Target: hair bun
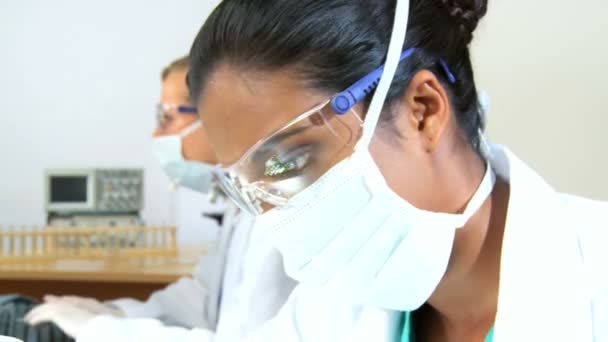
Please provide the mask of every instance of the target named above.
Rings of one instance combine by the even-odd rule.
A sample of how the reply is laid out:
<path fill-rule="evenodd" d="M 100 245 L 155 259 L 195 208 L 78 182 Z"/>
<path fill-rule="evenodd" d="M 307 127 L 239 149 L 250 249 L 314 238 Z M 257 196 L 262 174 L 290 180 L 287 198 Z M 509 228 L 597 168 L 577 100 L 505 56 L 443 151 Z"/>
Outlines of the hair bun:
<path fill-rule="evenodd" d="M 487 12 L 487 0 L 441 0 L 442 4 L 446 7 L 450 15 L 458 24 L 459 29 L 467 44 L 469 44 L 473 38 L 473 34 L 479 22 Z"/>

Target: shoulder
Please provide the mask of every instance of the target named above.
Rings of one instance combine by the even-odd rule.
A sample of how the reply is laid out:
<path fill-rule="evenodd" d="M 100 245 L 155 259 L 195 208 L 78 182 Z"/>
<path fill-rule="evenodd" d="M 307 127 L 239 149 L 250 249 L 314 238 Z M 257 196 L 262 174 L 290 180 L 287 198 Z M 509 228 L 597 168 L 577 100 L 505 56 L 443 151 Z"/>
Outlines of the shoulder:
<path fill-rule="evenodd" d="M 567 215 L 567 222 L 575 231 L 582 261 L 584 267 L 589 281 L 589 289 L 594 302 L 595 310 L 599 309 L 598 305 L 602 305 L 608 312 L 608 202 L 598 201 L 566 194 L 560 194 L 562 207 L 561 211 Z"/>
<path fill-rule="evenodd" d="M 593 262 L 600 261 L 604 264 L 608 259 L 608 202 L 598 201 L 567 194 L 558 194 L 560 208 L 560 212 L 566 216 L 566 221 L 574 230 L 578 239 L 581 254 L 585 262 Z"/>

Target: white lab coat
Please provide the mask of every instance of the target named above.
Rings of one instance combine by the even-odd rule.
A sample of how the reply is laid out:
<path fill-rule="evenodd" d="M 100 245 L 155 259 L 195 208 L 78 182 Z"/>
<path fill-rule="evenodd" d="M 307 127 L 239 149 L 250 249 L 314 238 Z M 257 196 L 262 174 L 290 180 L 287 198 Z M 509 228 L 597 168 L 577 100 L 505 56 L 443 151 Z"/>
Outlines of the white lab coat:
<path fill-rule="evenodd" d="M 502 250 L 498 311 L 495 324 L 494 342 L 556 341 L 573 342 L 608 342 L 608 204 L 559 194 L 507 149 L 493 145 L 492 165 L 499 175 L 509 180 L 511 190 Z M 395 342 L 400 340 L 399 322 L 401 313 L 350 304 L 339 296 L 340 290 L 329 287 L 312 287 L 301 283 L 277 317 L 269 322 L 246 341 L 308 341 L 313 342 L 364 341 Z"/>
<path fill-rule="evenodd" d="M 294 281 L 285 275 L 280 254 L 264 239 L 260 233 L 252 230 L 253 218 L 243 213 L 239 213 L 231 204 L 225 215 L 216 251 L 202 258 L 194 273 L 192 278 L 184 278 L 162 290 L 155 293 L 144 303 L 131 300 L 121 300 L 113 302 L 125 311 L 129 318 L 124 319 L 106 316 L 100 316 L 89 322 L 77 336 L 77 341 L 89 342 L 102 341 L 106 342 L 135 341 L 239 341 L 273 317 L 285 302 L 295 285 Z"/>
<path fill-rule="evenodd" d="M 223 283 L 224 272 L 227 263 L 231 263 L 233 267 L 238 269 L 251 233 L 251 219 L 238 214 L 237 210 L 225 200 L 221 200 L 218 205 L 213 206 L 212 210 L 207 210 L 202 214 L 223 214 L 222 226 L 217 231 L 217 237 L 208 253 L 200 257 L 191 277 L 183 277 L 176 282 L 161 290 L 155 292 L 144 302 L 129 298 L 125 298 L 111 301 L 112 304 L 120 308 L 128 318 L 153 318 L 158 319 L 169 325 L 191 328 L 216 329 L 219 306 L 219 297 Z M 240 249 L 229 258 L 227 252 L 230 244 L 245 244 L 245 248 Z M 230 276 L 225 285 L 231 287 Z M 215 229 L 211 224 L 207 229 Z M 240 224 L 239 229 L 235 230 L 235 226 Z M 192 303 L 184 306 L 183 303 Z"/>

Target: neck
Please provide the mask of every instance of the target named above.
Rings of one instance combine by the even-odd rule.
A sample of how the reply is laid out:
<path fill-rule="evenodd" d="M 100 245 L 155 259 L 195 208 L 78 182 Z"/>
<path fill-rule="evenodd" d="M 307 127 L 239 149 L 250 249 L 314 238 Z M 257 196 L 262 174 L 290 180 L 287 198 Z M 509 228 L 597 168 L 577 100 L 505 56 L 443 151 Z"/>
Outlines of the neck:
<path fill-rule="evenodd" d="M 500 266 L 500 257 L 509 193 L 508 183 L 498 178 L 493 192 L 480 209 L 469 221 L 465 226 L 457 231 L 448 271 L 429 300 L 430 312 L 439 329 L 445 332 L 451 331 L 456 334 L 485 333 L 493 324 L 497 309 Z"/>

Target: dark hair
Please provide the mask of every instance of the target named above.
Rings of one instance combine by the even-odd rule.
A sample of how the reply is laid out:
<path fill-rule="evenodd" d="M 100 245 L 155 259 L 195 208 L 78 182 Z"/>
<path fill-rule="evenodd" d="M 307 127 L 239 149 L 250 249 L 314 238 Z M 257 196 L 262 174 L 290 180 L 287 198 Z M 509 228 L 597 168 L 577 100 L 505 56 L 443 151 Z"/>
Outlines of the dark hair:
<path fill-rule="evenodd" d="M 190 59 L 188 55 L 181 57 L 171 62 L 168 66 L 164 67 L 161 73 L 161 81 L 164 81 L 168 76 L 171 72 L 179 70 L 187 70 L 190 62 Z"/>
<path fill-rule="evenodd" d="M 302 80 L 315 89 L 331 92 L 341 91 L 384 63 L 392 29 L 396 0 L 223 0 L 208 18 L 198 34 L 192 47 L 188 82 L 192 98 L 197 100 L 209 75 L 219 63 L 227 63 L 242 69 L 271 71 L 286 67 L 293 69 Z M 479 151 L 479 131 L 483 126 L 468 48 L 478 22 L 486 13 L 488 0 L 411 0 L 407 37 L 403 48 L 416 47 L 416 52 L 399 66 L 387 98 L 387 103 L 392 104 L 401 97 L 406 86 L 417 71 L 424 69 L 434 72 L 447 91 L 460 127 L 475 150 Z M 442 59 L 446 62 L 457 80 L 451 85 L 438 63 Z M 384 110 L 382 120 L 391 120 L 393 115 L 391 110 Z M 367 106 L 371 97 L 364 100 Z"/>

